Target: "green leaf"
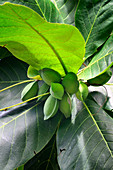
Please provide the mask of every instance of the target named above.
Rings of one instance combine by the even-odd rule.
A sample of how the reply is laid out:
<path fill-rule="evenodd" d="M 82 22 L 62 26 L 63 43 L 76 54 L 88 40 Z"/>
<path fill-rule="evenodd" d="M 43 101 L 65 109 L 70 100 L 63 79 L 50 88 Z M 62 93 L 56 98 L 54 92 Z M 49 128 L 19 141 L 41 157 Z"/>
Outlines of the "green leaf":
<path fill-rule="evenodd" d="M 7 43 L 6 48 L 10 51 L 11 51 L 14 56 L 24 61 L 33 67 L 38 70 L 43 68 L 46 67 L 52 68 L 58 71 L 64 75 L 64 71 L 61 65 L 65 65 L 67 68 L 67 70 L 77 72 L 81 65 L 83 61 L 83 57 L 85 52 L 84 45 L 84 40 L 77 28 L 74 27 L 70 25 L 58 24 L 49 23 L 44 20 L 34 11 L 24 6 L 11 4 L 9 3 L 5 3 L 5 4 L 0 6 L 0 33 L 1 31 L 0 40 L 0 45 L 2 46 Z"/>
<path fill-rule="evenodd" d="M 87 110 L 83 107 L 80 108 L 80 110 L 77 115 L 75 120 L 75 124 L 71 124 L 70 120 L 66 120 L 62 122 L 61 126 L 59 128 L 57 135 L 57 141 L 58 161 L 59 165 L 62 170 L 68 169 L 69 170 L 76 170 L 81 169 L 79 170 L 104 169 L 112 169 L 113 165 L 113 119 L 108 115 L 94 102 L 90 100 L 87 100 L 87 104 L 91 113 L 90 115 Z M 62 153 L 60 153 L 60 149 L 63 149 Z"/>
<path fill-rule="evenodd" d="M 22 165 L 34 156 L 34 151 L 38 153 L 42 150 L 52 137 L 58 125 L 60 119 L 60 115 L 58 113 L 55 117 L 50 120 L 45 122 L 44 120 L 43 109 L 43 104 L 37 105 L 36 100 L 31 102 L 30 102 L 20 106 L 0 112 L 0 169 L 12 170 Z M 15 58 L 9 57 L 8 58 L 2 59 L 0 62 L 0 89 L 2 89 L 8 85 L 13 83 L 22 81 L 26 79 L 26 74 L 27 68 L 26 64 Z M 22 84 L 5 91 L 0 92 L 0 106 L 1 108 L 9 106 L 13 104 L 15 104 L 21 101 L 20 99 L 21 93 L 22 90 L 25 85 Z"/>
<path fill-rule="evenodd" d="M 105 71 L 110 68 L 113 64 L 113 35 L 111 35 L 109 39 L 106 42 L 101 50 L 95 55 L 91 61 L 88 66 L 81 70 L 81 71 L 78 76 L 80 79 L 84 78 L 82 79 L 87 80 L 91 78 L 95 77 L 101 73 Z"/>
<path fill-rule="evenodd" d="M 19 83 L 28 81 L 28 79 L 26 75 L 26 72 L 28 65 L 20 61 L 13 57 L 7 57 L 9 58 L 5 58 L 0 61 L 0 104 L 0 108 L 4 108 L 8 106 L 13 105 L 17 103 L 21 102 L 21 93 L 26 84 L 27 83 L 23 83 L 17 86 L 15 86 L 6 90 L 2 92 L 1 91 L 3 89 L 13 85 L 16 83 Z"/>
<path fill-rule="evenodd" d="M 109 36 L 113 29 L 113 4 L 112 0 L 87 0 L 89 1 L 84 0 L 80 0 L 79 3 L 76 13 L 75 18 L 75 26 L 79 29 L 83 36 L 86 42 L 86 51 L 85 58 L 87 58 L 96 52 L 97 48 L 101 46 L 106 40 Z"/>
<path fill-rule="evenodd" d="M 53 0 L 17 0 L 19 1 L 11 0 L 1 0 L 0 4 L 2 4 L 6 2 L 11 2 L 11 3 L 24 5 L 34 10 L 35 11 L 47 21 L 50 22 L 59 23 L 63 23 L 70 24 L 74 25 L 75 15 L 74 17 L 75 13 L 75 10 L 77 5 L 77 1 L 79 0 L 72 0 L 65 2 L 65 0 L 59 0 L 61 1 Z"/>
<path fill-rule="evenodd" d="M 24 165 L 21 166 L 14 170 L 24 170 Z"/>
<path fill-rule="evenodd" d="M 13 55 L 4 47 L 0 47 L 0 59 L 11 56 Z"/>
<path fill-rule="evenodd" d="M 76 0 L 66 0 L 68 1 L 64 0 L 53 0 L 54 5 L 55 3 L 56 8 L 58 11 L 63 20 L 63 24 L 64 23 L 72 25 L 75 25 L 75 20 L 74 22 L 75 18 L 74 20 L 75 16 L 75 12 L 78 2 L 78 0 L 74 1 Z"/>
<path fill-rule="evenodd" d="M 34 157 L 25 164 L 25 170 L 60 170 L 57 162 L 57 157 L 56 142 L 56 136 L 53 136 L 53 137 L 49 143 L 47 144 L 45 148 Z"/>

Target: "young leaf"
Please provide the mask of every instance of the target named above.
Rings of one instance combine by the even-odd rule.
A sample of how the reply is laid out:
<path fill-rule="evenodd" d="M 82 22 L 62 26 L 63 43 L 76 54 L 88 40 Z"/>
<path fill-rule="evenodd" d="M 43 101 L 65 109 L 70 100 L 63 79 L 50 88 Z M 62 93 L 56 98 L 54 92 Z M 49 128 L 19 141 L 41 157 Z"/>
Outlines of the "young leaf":
<path fill-rule="evenodd" d="M 22 60 L 38 70 L 43 68 L 45 67 L 52 68 L 61 73 L 62 74 L 64 74 L 64 70 L 68 69 L 66 70 L 72 71 L 76 73 L 80 67 L 83 62 L 83 58 L 85 51 L 85 43 L 83 38 L 78 29 L 70 25 L 58 24 L 49 23 L 47 22 L 42 18 L 34 11 L 29 8 L 26 7 L 21 5 L 16 5 L 9 3 L 5 3 L 4 5 L 0 5 L 0 45 L 2 46 L 7 43 L 6 47 L 14 56 Z"/>

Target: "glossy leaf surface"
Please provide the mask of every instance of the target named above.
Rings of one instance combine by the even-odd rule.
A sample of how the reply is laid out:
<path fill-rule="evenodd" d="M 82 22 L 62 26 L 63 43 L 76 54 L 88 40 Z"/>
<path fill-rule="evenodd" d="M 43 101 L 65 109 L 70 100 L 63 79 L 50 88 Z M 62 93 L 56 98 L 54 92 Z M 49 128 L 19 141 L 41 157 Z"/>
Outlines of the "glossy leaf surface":
<path fill-rule="evenodd" d="M 111 0 L 87 0 L 89 1 L 84 0 L 80 0 L 79 3 L 76 13 L 75 18 L 75 24 L 82 34 L 86 42 L 86 51 L 85 58 L 87 58 L 96 52 L 98 47 L 100 47 L 106 40 L 110 35 L 113 29 L 113 1 Z"/>
<path fill-rule="evenodd" d="M 112 146 L 113 140 L 113 119 L 105 112 L 94 102 L 90 100 L 87 100 L 87 104 L 92 115 L 91 117 L 87 110 L 83 107 L 79 111 L 75 120 L 75 124 L 71 124 L 70 120 L 66 120 L 62 122 L 62 124 L 59 128 L 59 130 L 57 136 L 57 141 L 58 161 L 61 169 L 64 170 L 76 170 L 81 169 L 79 170 L 104 169 L 112 169 L 113 165 L 113 144 Z M 61 153 L 60 154 L 60 149 L 66 149 Z"/>
<path fill-rule="evenodd" d="M 58 24 L 49 23 L 47 22 L 43 19 L 34 11 L 24 6 L 16 5 L 8 3 L 5 4 L 0 6 L 0 18 L 1 16 L 0 23 L 0 33 L 1 31 L 0 40 L 0 45 L 2 46 L 7 43 L 6 48 L 10 51 L 11 51 L 13 55 L 20 59 L 24 61 L 35 68 L 36 70 L 46 67 L 53 68 L 63 74 L 64 72 L 61 63 L 66 65 L 67 69 L 67 70 L 77 72 L 81 65 L 83 61 L 83 57 L 85 52 L 84 45 L 85 45 L 84 40 L 79 31 L 74 27 L 70 25 Z"/>
<path fill-rule="evenodd" d="M 46 170 L 44 169 L 49 170 L 60 170 L 60 169 L 57 162 L 57 154 L 56 143 L 56 139 L 54 135 L 53 138 L 51 140 L 41 152 L 40 152 L 25 164 L 24 170 Z"/>
<path fill-rule="evenodd" d="M 106 42 L 101 50 L 95 55 L 94 56 L 92 60 L 91 61 L 88 66 L 83 69 L 82 70 L 79 74 L 79 78 L 83 78 L 85 80 L 92 78 L 98 75 L 103 72 L 111 66 L 113 65 L 113 35 L 111 35 L 109 39 Z"/>
<path fill-rule="evenodd" d="M 38 105 L 35 100 L 33 101 L 8 110 L 0 111 L 0 168 L 6 170 L 11 170 L 16 168 L 20 166 L 30 159 L 34 156 L 34 151 L 38 152 L 42 150 L 52 137 L 55 132 L 56 129 L 60 118 L 58 114 L 52 119 L 48 121 L 44 121 L 43 108 L 43 104 Z M 26 64 L 14 58 L 14 59 L 10 58 L 6 58 L 1 61 L 0 62 L 0 89 L 2 89 L 8 85 L 13 83 L 13 85 L 15 81 L 21 81 L 26 79 L 26 73 L 27 69 Z M 21 92 L 23 88 L 23 84 L 17 86 L 7 90 L 0 93 L 0 106 L 1 108 L 9 106 L 13 104 L 15 104 L 21 101 L 20 98 Z"/>
<path fill-rule="evenodd" d="M 75 12 L 78 2 L 78 0 L 66 0 L 68 1 L 64 0 L 51 0 L 55 5 L 57 10 L 58 10 L 59 13 L 62 18 L 64 23 L 72 25 L 75 25 L 75 18 L 74 20 L 75 16 Z"/>

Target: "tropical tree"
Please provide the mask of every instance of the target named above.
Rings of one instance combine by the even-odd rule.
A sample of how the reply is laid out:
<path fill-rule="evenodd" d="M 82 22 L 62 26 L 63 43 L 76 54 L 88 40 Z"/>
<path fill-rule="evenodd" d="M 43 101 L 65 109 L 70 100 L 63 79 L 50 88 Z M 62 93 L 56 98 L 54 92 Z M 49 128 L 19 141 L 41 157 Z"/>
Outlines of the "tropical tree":
<path fill-rule="evenodd" d="M 113 169 L 113 125 L 113 91 L 112 87 L 113 83 L 112 73 L 113 55 L 113 1 L 111 0 L 59 0 L 20 0 L 16 1 L 12 0 L 1 0 L 0 5 L 0 96 L 0 167 L 2 170 L 23 169 L 52 169 L 71 170 Z"/>

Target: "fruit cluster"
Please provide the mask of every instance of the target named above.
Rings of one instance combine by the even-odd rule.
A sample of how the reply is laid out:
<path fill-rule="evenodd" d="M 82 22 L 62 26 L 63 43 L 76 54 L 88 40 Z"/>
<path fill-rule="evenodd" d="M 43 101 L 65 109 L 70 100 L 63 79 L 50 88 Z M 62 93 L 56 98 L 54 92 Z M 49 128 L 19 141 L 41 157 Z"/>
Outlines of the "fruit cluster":
<path fill-rule="evenodd" d="M 39 97 L 37 101 L 44 101 L 45 99 L 44 108 L 44 120 L 46 120 L 52 117 L 57 113 L 58 109 L 63 113 L 66 118 L 70 117 L 71 113 L 72 106 L 71 97 L 74 94 L 76 94 L 76 96 L 79 100 L 83 101 L 87 98 L 88 94 L 88 89 L 87 85 L 102 85 L 108 81 L 111 77 L 111 71 L 109 70 L 104 73 L 100 75 L 95 78 L 88 80 L 86 84 L 81 81 L 78 81 L 77 75 L 76 74 L 72 72 L 68 72 L 65 77 L 62 78 L 60 74 L 56 71 L 52 69 L 48 68 L 45 68 L 41 70 L 40 69 L 39 73 L 41 77 L 44 82 L 43 84 L 39 89 L 37 81 L 34 81 L 28 84 L 23 90 L 21 95 L 21 99 L 24 101 L 37 95 L 42 95 L 41 97 Z M 49 95 L 43 96 L 43 93 L 44 94 L 48 92 L 49 90 Z"/>
<path fill-rule="evenodd" d="M 37 92 L 39 96 L 40 95 L 46 93 L 49 89 L 50 95 L 48 96 L 43 96 L 38 98 L 38 101 L 44 101 L 45 99 L 44 108 L 44 120 L 46 120 L 53 116 L 57 113 L 58 109 L 64 114 L 66 118 L 70 117 L 71 113 L 71 95 L 76 94 L 77 98 L 80 100 L 85 100 L 88 94 L 88 89 L 87 85 L 82 82 L 79 82 L 76 74 L 72 72 L 69 72 L 63 79 L 61 76 L 58 72 L 52 69 L 46 68 L 40 70 L 39 73 L 41 77 L 44 82 L 42 86 L 39 89 L 37 81 L 32 82 L 27 85 L 23 90 L 21 95 L 21 99 L 24 101 L 37 95 Z"/>

